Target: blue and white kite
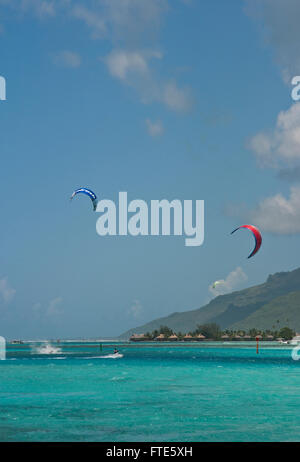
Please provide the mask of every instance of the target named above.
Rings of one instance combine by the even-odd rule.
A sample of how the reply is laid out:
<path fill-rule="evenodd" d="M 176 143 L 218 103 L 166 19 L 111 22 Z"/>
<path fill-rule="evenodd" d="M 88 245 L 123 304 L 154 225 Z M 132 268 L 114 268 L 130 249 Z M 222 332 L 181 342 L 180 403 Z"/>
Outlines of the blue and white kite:
<path fill-rule="evenodd" d="M 72 195 L 70 199 L 71 201 L 77 194 L 81 193 L 87 195 L 92 201 L 93 205 L 93 209 L 95 212 L 97 205 L 97 198 L 96 194 L 92 191 L 86 188 L 80 188 L 76 190 L 75 190 Z"/>

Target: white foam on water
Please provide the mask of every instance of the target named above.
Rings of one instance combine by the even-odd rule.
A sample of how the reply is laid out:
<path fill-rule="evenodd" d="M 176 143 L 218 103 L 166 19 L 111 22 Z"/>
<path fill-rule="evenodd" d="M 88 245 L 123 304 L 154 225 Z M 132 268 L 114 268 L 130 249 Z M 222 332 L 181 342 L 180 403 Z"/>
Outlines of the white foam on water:
<path fill-rule="evenodd" d="M 125 355 L 121 354 L 117 353 L 118 354 L 111 354 L 103 356 L 94 356 L 86 358 L 82 358 L 85 359 L 118 359 L 123 357 Z"/>
<path fill-rule="evenodd" d="M 100 358 L 107 359 L 118 359 L 123 357 L 123 354 L 117 353 L 116 354 L 112 354 L 104 356 L 100 356 Z"/>
<path fill-rule="evenodd" d="M 34 354 L 43 354 L 47 355 L 56 354 L 60 354 L 62 350 L 58 347 L 52 345 L 48 342 L 45 343 L 41 345 L 32 346 L 31 348 Z"/>
<path fill-rule="evenodd" d="M 6 358 L 6 341 L 4 337 L 0 336 L 0 360 L 5 360 Z"/>

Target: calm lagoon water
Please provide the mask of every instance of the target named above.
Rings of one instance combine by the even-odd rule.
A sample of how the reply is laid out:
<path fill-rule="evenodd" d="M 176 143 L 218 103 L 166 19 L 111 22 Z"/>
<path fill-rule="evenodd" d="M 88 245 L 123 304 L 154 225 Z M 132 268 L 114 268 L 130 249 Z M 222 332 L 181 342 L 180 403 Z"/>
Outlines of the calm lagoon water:
<path fill-rule="evenodd" d="M 12 345 L 8 347 L 7 361 L 0 361 L 0 441 L 105 441 L 109 442 L 134 441 L 180 441 L 184 442 L 205 441 L 300 441 L 300 362 L 291 359 L 291 348 L 262 346 L 257 356 L 254 345 L 228 345 L 204 344 L 193 346 L 179 346 L 129 345 L 119 347 L 124 357 L 117 359 L 101 357 L 113 353 L 113 347 L 105 344 L 102 352 L 97 345 L 64 343 L 59 345 L 60 350 L 42 349 L 32 345 Z"/>

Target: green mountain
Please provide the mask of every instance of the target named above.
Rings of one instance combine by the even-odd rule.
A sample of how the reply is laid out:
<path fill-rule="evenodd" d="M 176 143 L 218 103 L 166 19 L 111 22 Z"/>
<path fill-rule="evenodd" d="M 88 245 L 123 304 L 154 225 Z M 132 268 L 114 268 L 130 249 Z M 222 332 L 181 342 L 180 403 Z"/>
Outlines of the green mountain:
<path fill-rule="evenodd" d="M 288 325 L 296 331 L 300 331 L 300 268 L 293 271 L 277 273 L 269 276 L 266 282 L 262 284 L 228 294 L 219 296 L 210 301 L 207 305 L 194 310 L 182 312 L 177 312 L 165 317 L 159 318 L 141 326 L 131 329 L 120 336 L 123 339 L 128 338 L 134 333 L 143 333 L 157 329 L 162 325 L 167 326 L 175 331 L 188 332 L 194 330 L 198 324 L 211 323 L 217 323 L 223 329 L 242 329 L 247 330 L 254 327 L 258 329 L 269 329 L 280 328 Z"/>
<path fill-rule="evenodd" d="M 231 327 L 236 330 L 254 328 L 257 326 L 261 329 L 265 330 L 271 327 L 276 329 L 278 325 L 281 327 L 288 326 L 298 331 L 300 330 L 300 291 L 294 291 L 296 292 L 291 292 L 286 295 L 281 296 L 274 299 L 269 303 L 261 307 L 260 309 L 253 313 L 244 320 L 234 323 Z M 269 324 L 273 320 L 272 326 Z"/>

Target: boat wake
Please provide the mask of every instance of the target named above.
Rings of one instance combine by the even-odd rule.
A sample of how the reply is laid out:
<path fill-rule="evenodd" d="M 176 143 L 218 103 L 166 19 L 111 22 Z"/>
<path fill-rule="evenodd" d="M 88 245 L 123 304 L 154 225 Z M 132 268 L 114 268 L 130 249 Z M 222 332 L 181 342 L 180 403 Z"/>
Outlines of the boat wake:
<path fill-rule="evenodd" d="M 31 348 L 34 354 L 41 354 L 48 355 L 57 354 L 61 354 L 62 351 L 61 348 L 54 346 L 47 342 L 47 343 L 40 345 L 36 346 L 32 346 Z"/>
<path fill-rule="evenodd" d="M 115 354 L 111 354 L 103 356 L 94 356 L 86 358 L 84 359 L 118 359 L 123 358 L 124 355 L 122 354 L 117 353 Z"/>

